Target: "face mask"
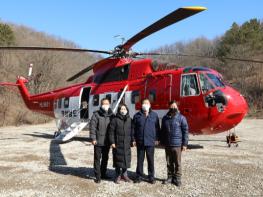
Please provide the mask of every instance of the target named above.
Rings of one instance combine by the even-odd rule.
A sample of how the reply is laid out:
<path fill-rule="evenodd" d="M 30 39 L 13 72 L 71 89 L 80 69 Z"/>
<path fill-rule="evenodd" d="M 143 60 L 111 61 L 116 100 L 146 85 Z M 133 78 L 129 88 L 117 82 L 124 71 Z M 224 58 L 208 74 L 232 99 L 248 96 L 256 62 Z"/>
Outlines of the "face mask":
<path fill-rule="evenodd" d="M 120 114 L 124 116 L 128 113 L 127 110 L 122 110 L 121 109 Z"/>
<path fill-rule="evenodd" d="M 144 112 L 148 112 L 150 108 L 150 105 L 148 104 L 144 104 L 142 105 L 142 109 Z"/>
<path fill-rule="evenodd" d="M 175 113 L 179 112 L 178 111 L 178 109 L 176 108 L 170 108 L 170 112 Z"/>
<path fill-rule="evenodd" d="M 102 105 L 101 108 L 107 112 L 109 109 L 109 105 Z"/>

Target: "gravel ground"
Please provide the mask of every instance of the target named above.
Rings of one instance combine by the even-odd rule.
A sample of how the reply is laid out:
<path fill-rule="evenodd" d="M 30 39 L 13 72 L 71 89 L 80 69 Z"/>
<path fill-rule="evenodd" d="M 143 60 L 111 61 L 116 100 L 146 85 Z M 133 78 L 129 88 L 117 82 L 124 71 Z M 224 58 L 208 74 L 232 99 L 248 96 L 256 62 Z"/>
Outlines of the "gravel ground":
<path fill-rule="evenodd" d="M 166 169 L 165 158 L 163 149 L 156 149 L 155 155 L 155 159 L 157 183 L 154 185 L 144 182 L 137 184 L 123 182 L 119 185 L 114 184 L 112 180 L 104 181 L 99 185 L 94 183 L 93 178 L 93 147 L 84 136 L 89 134 L 87 130 L 83 132 L 71 142 L 64 144 L 57 144 L 51 141 L 55 127 L 53 123 L 44 125 L 13 127 L 0 128 L 0 196 L 35 196 L 39 197 L 44 196 L 119 196 L 221 196 L 263 196 L 263 120 L 251 120 L 244 120 L 236 129 L 237 133 L 242 141 L 239 143 L 239 147 L 234 147 L 228 148 L 225 141 L 226 133 L 210 136 L 190 136 L 190 149 L 183 154 L 183 185 L 180 189 L 173 185 L 162 185 L 160 181 L 166 177 Z M 130 176 L 134 177 L 134 173 L 136 166 L 136 149 L 132 149 L 132 167 L 130 170 Z M 114 171 L 112 167 L 112 157 L 110 157 L 109 164 L 109 175 L 114 176 Z M 147 168 L 145 163 L 145 173 Z"/>

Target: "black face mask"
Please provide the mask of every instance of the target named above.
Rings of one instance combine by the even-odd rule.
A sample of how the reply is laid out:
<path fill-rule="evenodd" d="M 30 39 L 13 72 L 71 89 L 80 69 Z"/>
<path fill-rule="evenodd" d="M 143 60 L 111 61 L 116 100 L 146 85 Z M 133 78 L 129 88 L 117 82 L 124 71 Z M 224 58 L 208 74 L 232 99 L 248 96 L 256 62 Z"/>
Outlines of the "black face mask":
<path fill-rule="evenodd" d="M 170 113 L 174 113 L 173 114 L 178 112 L 178 109 L 176 108 L 171 108 L 169 109 Z"/>

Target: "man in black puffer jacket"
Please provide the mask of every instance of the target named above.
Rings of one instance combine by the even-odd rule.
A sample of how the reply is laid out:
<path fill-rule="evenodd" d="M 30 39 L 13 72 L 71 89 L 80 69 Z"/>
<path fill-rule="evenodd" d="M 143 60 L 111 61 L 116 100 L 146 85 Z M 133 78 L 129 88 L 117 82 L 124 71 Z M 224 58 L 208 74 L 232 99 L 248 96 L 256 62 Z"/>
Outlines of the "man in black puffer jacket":
<path fill-rule="evenodd" d="M 172 183 L 178 186 L 181 186 L 182 167 L 181 166 L 181 152 L 186 150 L 188 142 L 188 125 L 185 117 L 179 113 L 176 101 L 171 101 L 169 104 L 170 108 L 168 114 L 163 117 L 162 122 L 162 127 L 160 137 L 161 144 L 166 147 L 165 148 L 167 167 L 168 179 L 163 182 L 164 184 L 171 183 Z"/>
<path fill-rule="evenodd" d="M 110 101 L 106 98 L 105 98 L 101 100 L 101 106 L 99 110 L 94 112 L 90 122 L 90 136 L 92 140 L 92 144 L 94 145 L 94 171 L 96 179 L 95 180 L 96 184 L 101 182 L 101 178 L 106 179 L 110 178 L 106 175 L 108 160 L 108 156 L 110 148 L 109 138 L 108 131 L 109 124 L 114 115 L 113 114 L 112 110 L 110 108 Z"/>

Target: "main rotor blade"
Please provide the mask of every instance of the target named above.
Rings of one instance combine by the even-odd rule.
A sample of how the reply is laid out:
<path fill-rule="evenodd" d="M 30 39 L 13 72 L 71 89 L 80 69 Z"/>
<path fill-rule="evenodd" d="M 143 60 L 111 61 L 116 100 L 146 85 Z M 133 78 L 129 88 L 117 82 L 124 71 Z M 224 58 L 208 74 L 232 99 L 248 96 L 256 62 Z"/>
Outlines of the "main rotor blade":
<path fill-rule="evenodd" d="M 147 56 L 147 55 L 151 56 L 155 56 L 155 55 L 159 56 L 166 55 L 164 56 L 171 55 L 182 57 L 196 57 L 200 58 L 215 59 L 221 59 L 235 61 L 251 62 L 254 63 L 263 63 L 263 60 L 247 59 L 240 58 L 228 57 L 219 57 L 213 56 L 197 55 L 175 53 L 158 53 L 152 52 L 154 53 L 137 53 L 134 55 L 138 56 L 142 55 Z"/>
<path fill-rule="evenodd" d="M 112 56 L 109 57 L 104 59 L 102 59 L 87 67 L 77 73 L 71 77 L 67 79 L 67 83 L 68 82 L 72 81 L 78 78 L 84 74 L 88 72 L 93 69 L 94 66 L 99 64 L 108 59 L 112 58 Z"/>
<path fill-rule="evenodd" d="M 26 47 L 12 46 L 5 46 L 7 47 L 0 46 L 0 50 L 24 50 L 41 51 L 58 51 L 75 52 L 86 52 L 99 53 L 108 54 L 112 54 L 112 52 L 110 51 L 94 50 L 86 49 L 74 48 L 70 48 L 50 47 L 38 47 L 30 46 Z"/>
<path fill-rule="evenodd" d="M 202 7 L 183 7 L 185 8 L 180 8 L 174 11 L 156 22 L 146 28 L 131 38 L 124 44 L 123 43 L 123 48 L 127 51 L 135 44 L 139 41 L 152 34 L 160 30 L 177 22 L 191 16 L 207 9 L 208 8 Z"/>
<path fill-rule="evenodd" d="M 93 69 L 93 68 L 95 64 L 93 64 L 89 66 L 78 72 L 78 73 L 67 79 L 67 83 L 68 82 L 72 81 L 78 78 L 84 74 L 88 72 Z"/>

